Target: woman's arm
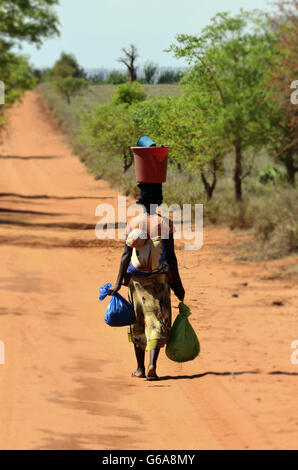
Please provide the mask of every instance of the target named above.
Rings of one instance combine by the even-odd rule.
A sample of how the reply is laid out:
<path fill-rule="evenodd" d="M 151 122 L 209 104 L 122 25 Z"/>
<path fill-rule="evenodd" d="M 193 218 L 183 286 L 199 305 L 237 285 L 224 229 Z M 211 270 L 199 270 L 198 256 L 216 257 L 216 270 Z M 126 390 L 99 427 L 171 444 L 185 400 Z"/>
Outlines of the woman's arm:
<path fill-rule="evenodd" d="M 118 275 L 117 280 L 114 286 L 111 287 L 109 293 L 110 295 L 114 295 L 116 292 L 120 290 L 124 276 L 130 263 L 132 252 L 132 248 L 128 246 L 125 244 L 120 263 L 119 271 Z"/>
<path fill-rule="evenodd" d="M 171 270 L 173 277 L 173 283 L 172 287 L 176 296 L 177 296 L 180 301 L 183 301 L 185 293 L 179 273 L 177 260 L 174 247 L 174 242 L 173 233 L 169 234 L 169 239 L 165 239 L 164 242 L 165 242 L 166 258 Z"/>

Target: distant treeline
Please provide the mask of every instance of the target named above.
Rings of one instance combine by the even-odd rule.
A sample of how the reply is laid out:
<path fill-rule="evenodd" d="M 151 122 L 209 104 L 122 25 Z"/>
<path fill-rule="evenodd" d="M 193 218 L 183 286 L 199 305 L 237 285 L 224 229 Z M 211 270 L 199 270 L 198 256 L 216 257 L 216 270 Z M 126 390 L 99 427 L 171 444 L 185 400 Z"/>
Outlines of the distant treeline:
<path fill-rule="evenodd" d="M 165 83 L 170 84 L 179 82 L 182 73 L 185 68 L 173 67 L 168 67 L 156 66 L 153 76 L 148 76 L 148 63 L 146 69 L 146 65 L 142 68 L 140 67 L 137 72 L 137 79 L 135 79 L 141 83 L 154 84 L 161 84 Z M 86 79 L 98 84 L 104 83 L 113 84 L 120 84 L 118 83 L 113 83 L 113 76 L 121 77 L 123 84 L 127 79 L 127 75 L 125 71 L 120 69 L 114 69 L 96 68 L 94 69 L 85 69 Z"/>
<path fill-rule="evenodd" d="M 137 70 L 137 74 L 136 81 L 137 81 L 143 84 L 169 84 L 178 83 L 185 68 L 173 67 L 162 67 L 147 62 L 142 69 L 140 66 Z M 127 74 L 123 69 L 89 68 L 81 68 L 77 64 L 76 69 L 80 68 L 80 73 L 79 76 L 89 82 L 95 84 L 109 84 L 118 85 L 127 82 Z M 52 69 L 48 68 L 44 68 L 42 69 L 35 69 L 34 73 L 39 79 L 48 77 Z M 58 62 L 61 61 L 68 61 L 67 57 L 76 60 L 73 54 L 62 53 Z"/>

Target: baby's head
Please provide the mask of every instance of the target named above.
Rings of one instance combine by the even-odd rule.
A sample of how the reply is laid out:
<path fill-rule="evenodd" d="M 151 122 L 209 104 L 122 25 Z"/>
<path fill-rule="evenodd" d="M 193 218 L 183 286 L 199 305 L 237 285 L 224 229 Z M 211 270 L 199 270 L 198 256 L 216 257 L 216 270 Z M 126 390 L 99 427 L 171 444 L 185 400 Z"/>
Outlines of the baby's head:
<path fill-rule="evenodd" d="M 146 232 L 138 228 L 134 228 L 128 235 L 126 241 L 126 245 L 127 245 L 132 248 L 134 248 L 138 250 L 142 248 L 146 243 L 148 238 L 148 236 Z"/>

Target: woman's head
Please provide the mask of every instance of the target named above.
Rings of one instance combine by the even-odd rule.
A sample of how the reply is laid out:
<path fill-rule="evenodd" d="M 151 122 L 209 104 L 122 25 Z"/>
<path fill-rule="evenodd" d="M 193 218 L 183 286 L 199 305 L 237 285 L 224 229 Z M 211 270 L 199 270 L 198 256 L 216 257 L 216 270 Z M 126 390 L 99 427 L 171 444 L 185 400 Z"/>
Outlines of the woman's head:
<path fill-rule="evenodd" d="M 162 187 L 162 183 L 140 183 L 137 185 L 140 190 L 140 195 L 137 203 L 143 205 L 148 213 L 150 213 L 150 205 L 153 210 L 163 202 Z"/>

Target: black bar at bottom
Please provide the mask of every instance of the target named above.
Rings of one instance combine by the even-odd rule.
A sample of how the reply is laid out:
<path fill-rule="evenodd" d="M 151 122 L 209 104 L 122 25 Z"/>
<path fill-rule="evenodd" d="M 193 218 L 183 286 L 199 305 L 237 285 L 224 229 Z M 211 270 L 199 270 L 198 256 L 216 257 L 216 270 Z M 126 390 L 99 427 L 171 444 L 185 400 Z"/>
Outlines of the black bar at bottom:
<path fill-rule="evenodd" d="M 84 470 L 89 469 L 103 468 L 119 466 L 123 468 L 141 468 L 145 467 L 149 468 L 154 465 L 160 465 L 168 467 L 178 466 L 183 468 L 187 466 L 196 467 L 200 469 L 207 468 L 211 465 L 219 464 L 229 465 L 229 469 L 235 466 L 239 470 L 239 465 L 255 463 L 259 465 L 266 464 L 266 467 L 271 463 L 284 465 L 292 460 L 297 464 L 298 451 L 261 451 L 263 450 L 225 451 L 172 450 L 160 451 L 156 450 L 148 451 L 140 451 L 136 450 L 126 451 L 116 450 L 80 451 L 68 451 L 44 450 L 28 451 L 0 451 L 0 466 L 6 464 L 21 465 L 20 468 L 30 464 L 30 469 L 39 468 L 43 465 L 55 466 L 53 470 L 59 469 L 64 467 L 69 468 L 70 465 L 83 465 Z"/>

